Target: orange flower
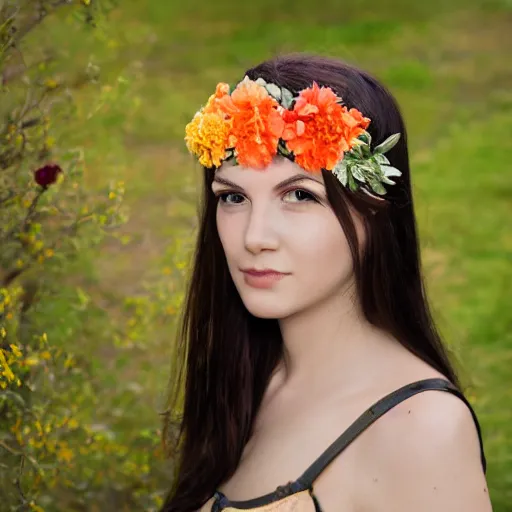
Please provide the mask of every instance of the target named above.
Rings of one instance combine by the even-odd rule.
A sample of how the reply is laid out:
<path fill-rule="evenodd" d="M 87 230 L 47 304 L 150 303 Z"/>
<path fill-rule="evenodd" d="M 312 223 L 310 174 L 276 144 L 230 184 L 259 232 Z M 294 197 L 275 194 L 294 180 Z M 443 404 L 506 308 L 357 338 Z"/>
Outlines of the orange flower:
<path fill-rule="evenodd" d="M 221 98 L 218 103 L 220 110 L 225 113 L 227 117 L 231 122 L 231 131 L 227 147 L 234 147 L 238 163 L 244 166 L 259 169 L 266 167 L 277 153 L 277 145 L 284 128 L 284 122 L 281 115 L 282 108 L 268 93 L 265 88 L 246 77 L 237 87 L 230 96 L 226 95 Z"/>
<path fill-rule="evenodd" d="M 343 117 L 345 124 L 345 138 L 350 148 L 354 147 L 354 140 L 362 134 L 366 130 L 370 123 L 370 119 L 363 116 L 360 111 L 354 108 L 349 110 L 345 107 L 343 107 L 344 111 Z"/>
<path fill-rule="evenodd" d="M 218 113 L 219 107 L 219 101 L 225 96 L 229 95 L 229 84 L 221 82 L 217 84 L 215 93 L 210 96 L 203 110 L 204 113 Z"/>
<path fill-rule="evenodd" d="M 292 111 L 286 111 L 282 114 L 286 124 L 282 137 L 287 142 L 286 147 L 295 154 L 295 162 L 309 172 L 318 172 L 322 169 L 331 170 L 349 149 L 353 146 L 352 139 L 362 133 L 371 120 L 365 118 L 355 109 L 348 110 L 339 104 L 340 99 L 330 88 L 320 87 L 314 82 L 312 87 L 301 91 Z"/>

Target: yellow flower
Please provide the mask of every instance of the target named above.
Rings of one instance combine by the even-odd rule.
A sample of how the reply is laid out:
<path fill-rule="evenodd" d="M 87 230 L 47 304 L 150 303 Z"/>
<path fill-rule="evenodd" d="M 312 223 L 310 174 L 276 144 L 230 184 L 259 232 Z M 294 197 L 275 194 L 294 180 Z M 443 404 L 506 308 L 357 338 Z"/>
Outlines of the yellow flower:
<path fill-rule="evenodd" d="M 73 459 L 74 455 L 72 451 L 66 446 L 64 444 L 59 450 L 57 454 L 57 456 L 60 461 L 64 461 L 68 463 Z"/>
<path fill-rule="evenodd" d="M 219 167 L 225 156 L 228 140 L 230 128 L 230 123 L 220 115 L 216 113 L 208 113 L 198 112 L 186 127 L 186 135 L 185 140 L 189 151 L 193 153 L 199 158 L 199 162 L 205 167 L 210 168 L 214 166 Z"/>
<path fill-rule="evenodd" d="M 38 357 L 36 356 L 32 356 L 27 358 L 26 358 L 24 362 L 26 366 L 30 367 L 38 365 L 40 361 Z"/>
<path fill-rule="evenodd" d="M 32 500 L 29 504 L 31 510 L 32 510 L 35 512 L 44 512 L 44 509 L 39 506 L 33 501 Z"/>
<path fill-rule="evenodd" d="M 11 348 L 13 354 L 17 357 L 22 357 L 22 353 L 19 348 L 15 345 L 14 344 L 10 344 L 10 348 Z"/>
<path fill-rule="evenodd" d="M 37 430 L 39 435 L 41 436 L 43 435 L 43 431 L 42 426 L 39 420 L 36 420 L 34 424 Z"/>
<path fill-rule="evenodd" d="M 58 84 L 58 83 L 55 79 L 47 78 L 44 83 L 47 88 L 49 89 L 53 89 L 57 88 Z"/>
<path fill-rule="evenodd" d="M 77 420 L 73 418 L 71 418 L 68 423 L 68 427 L 73 430 L 77 428 L 78 428 L 79 424 Z"/>
<path fill-rule="evenodd" d="M 45 360 L 50 360 L 51 358 L 51 353 L 47 350 L 46 350 L 41 353 L 41 358 Z"/>
<path fill-rule="evenodd" d="M 66 369 L 71 368 L 74 366 L 75 362 L 72 355 L 68 355 L 64 363 L 64 366 Z"/>
<path fill-rule="evenodd" d="M 7 380 L 8 382 L 12 382 L 15 378 L 15 376 L 10 367 L 5 357 L 4 350 L 0 348 L 0 366 L 1 370 L 0 374 L 4 376 Z"/>

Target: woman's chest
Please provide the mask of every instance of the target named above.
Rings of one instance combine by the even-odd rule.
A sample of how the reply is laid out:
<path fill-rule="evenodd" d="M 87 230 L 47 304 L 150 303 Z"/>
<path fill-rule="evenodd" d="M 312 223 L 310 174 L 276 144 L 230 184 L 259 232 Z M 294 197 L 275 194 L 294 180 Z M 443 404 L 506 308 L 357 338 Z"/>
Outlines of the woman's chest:
<path fill-rule="evenodd" d="M 243 501 L 261 496 L 274 491 L 277 487 L 296 480 L 350 424 L 357 412 L 346 409 L 341 415 L 339 410 L 319 404 L 305 407 L 287 409 L 284 405 L 277 410 L 268 408 L 259 416 L 253 435 L 245 447 L 241 460 L 234 474 L 218 488 L 232 501 Z M 354 496 L 355 484 L 354 474 L 356 458 L 356 450 L 350 445 L 344 452 L 325 468 L 313 484 L 313 490 L 324 512 L 343 510 L 349 512 L 355 510 Z"/>

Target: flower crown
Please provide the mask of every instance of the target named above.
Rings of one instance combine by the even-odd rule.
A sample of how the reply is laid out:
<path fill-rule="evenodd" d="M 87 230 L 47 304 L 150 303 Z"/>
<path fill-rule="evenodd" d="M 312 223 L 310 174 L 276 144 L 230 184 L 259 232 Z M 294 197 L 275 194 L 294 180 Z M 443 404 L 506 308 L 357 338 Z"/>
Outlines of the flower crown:
<path fill-rule="evenodd" d="M 223 161 L 232 159 L 238 164 L 260 170 L 269 165 L 275 155 L 280 154 L 295 162 L 305 170 L 314 173 L 324 169 L 332 172 L 342 184 L 354 192 L 362 185 L 364 189 L 369 188 L 378 195 L 387 194 L 383 184 L 396 184 L 389 177 L 402 175 L 401 171 L 391 166 L 384 154 L 396 145 L 400 137 L 399 133 L 392 135 L 374 149 L 370 150 L 371 136 L 366 130 L 372 121 L 355 108 L 349 110 L 330 87 L 320 87 L 314 82 L 312 87 L 302 90 L 296 98 L 289 90 L 258 78 L 255 82 L 246 76 L 232 91 L 227 83 L 219 83 L 207 103 L 186 126 L 186 145 L 190 152 L 198 157 L 200 164 L 207 168 L 219 168 Z"/>

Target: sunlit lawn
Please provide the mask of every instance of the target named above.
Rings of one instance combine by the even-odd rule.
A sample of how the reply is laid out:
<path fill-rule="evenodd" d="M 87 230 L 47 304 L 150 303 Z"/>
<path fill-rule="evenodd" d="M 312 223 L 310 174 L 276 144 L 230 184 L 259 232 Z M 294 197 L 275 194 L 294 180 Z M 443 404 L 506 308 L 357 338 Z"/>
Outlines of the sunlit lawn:
<path fill-rule="evenodd" d="M 512 511 L 512 287 L 512 174 L 510 168 L 512 125 L 512 44 L 512 12 L 510 2 L 467 0 L 352 2 L 346 6 L 334 0 L 315 5 L 308 1 L 261 0 L 251 3 L 222 0 L 216 2 L 175 0 L 140 2 L 129 0 L 113 13 L 106 34 L 109 46 L 80 33 L 70 39 L 65 24 L 57 24 L 43 37 L 71 47 L 74 63 L 92 52 L 103 73 L 103 82 L 113 82 L 119 73 L 129 78 L 127 96 L 116 97 L 87 121 L 91 98 L 98 93 L 85 90 L 78 94 L 80 122 L 63 130 L 63 139 L 86 146 L 90 183 L 101 185 L 112 179 L 125 179 L 132 218 L 124 229 L 133 239 L 125 245 L 109 243 L 100 255 L 84 253 L 76 268 L 77 275 L 91 293 L 101 297 L 103 308 L 85 330 L 78 325 L 82 343 L 74 350 L 84 354 L 100 350 L 102 366 L 111 371 L 97 371 L 106 393 L 116 391 L 116 383 L 128 379 L 141 384 L 143 392 L 119 421 L 120 432 L 136 424 L 153 428 L 158 421 L 156 409 L 165 386 L 171 329 L 160 327 L 148 332 L 147 349 L 118 365 L 117 350 L 98 334 L 111 317 L 122 317 L 121 299 L 143 292 L 143 280 L 156 279 L 165 262 L 165 249 L 173 240 L 189 233 L 194 225 L 199 175 L 183 146 L 183 127 L 220 80 L 230 82 L 241 78 L 244 69 L 278 52 L 309 51 L 339 56 L 376 74 L 397 95 L 408 125 L 416 205 L 429 291 L 436 314 L 446 338 L 460 355 L 466 383 L 473 382 L 469 393 L 481 420 L 489 462 L 488 479 L 495 511 Z"/>

